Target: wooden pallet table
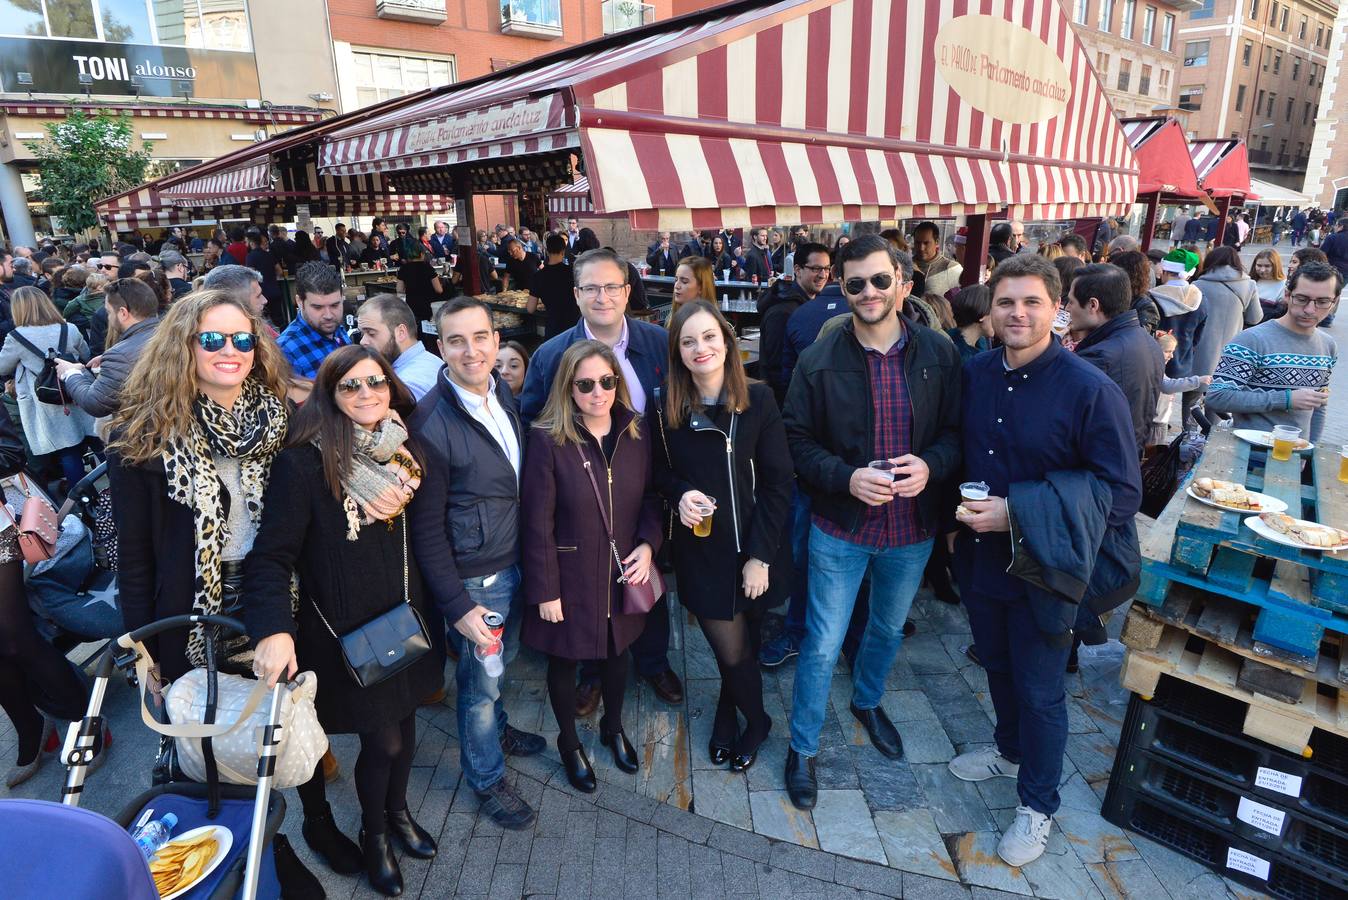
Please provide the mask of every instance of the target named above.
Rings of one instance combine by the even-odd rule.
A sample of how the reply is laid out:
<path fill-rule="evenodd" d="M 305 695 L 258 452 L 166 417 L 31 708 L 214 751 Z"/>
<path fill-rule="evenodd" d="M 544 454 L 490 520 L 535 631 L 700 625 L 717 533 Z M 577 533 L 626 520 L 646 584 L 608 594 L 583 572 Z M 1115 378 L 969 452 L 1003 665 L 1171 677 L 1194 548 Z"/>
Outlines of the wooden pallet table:
<path fill-rule="evenodd" d="M 1254 641 L 1309 660 L 1317 658 L 1325 631 L 1348 636 L 1348 550 L 1337 554 L 1299 550 L 1261 538 L 1242 523 L 1249 513 L 1229 512 L 1208 506 L 1186 496 L 1187 481 L 1162 513 L 1143 545 L 1143 573 L 1138 599 L 1153 606 L 1163 606 L 1174 585 L 1186 585 L 1244 602 L 1261 610 L 1254 624 Z M 1288 514 L 1348 529 L 1348 484 L 1337 481 L 1338 457 L 1336 450 L 1320 446 L 1311 454 L 1297 454 L 1289 461 L 1273 460 L 1267 451 L 1253 447 L 1224 429 L 1214 430 L 1190 478 L 1207 477 L 1239 483 L 1289 503 Z"/>

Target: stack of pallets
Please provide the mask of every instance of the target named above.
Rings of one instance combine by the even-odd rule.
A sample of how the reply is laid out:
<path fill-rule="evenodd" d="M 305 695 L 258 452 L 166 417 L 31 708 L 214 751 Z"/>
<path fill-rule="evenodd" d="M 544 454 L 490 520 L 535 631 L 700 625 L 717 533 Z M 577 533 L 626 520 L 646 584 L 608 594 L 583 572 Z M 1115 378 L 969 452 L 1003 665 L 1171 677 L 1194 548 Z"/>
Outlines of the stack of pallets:
<path fill-rule="evenodd" d="M 1103 813 L 1110 820 L 1204 862 L 1229 877 L 1277 895 L 1293 897 L 1348 896 L 1348 552 L 1336 554 L 1300 550 L 1259 537 L 1242 522 L 1247 515 L 1206 506 L 1186 496 L 1182 487 L 1143 542 L 1143 582 L 1124 626 L 1123 686 L 1134 692 Z M 1237 483 L 1288 503 L 1288 515 L 1348 528 L 1348 484 L 1337 481 L 1338 453 L 1323 447 L 1282 462 L 1225 431 L 1215 431 L 1193 475 Z"/>

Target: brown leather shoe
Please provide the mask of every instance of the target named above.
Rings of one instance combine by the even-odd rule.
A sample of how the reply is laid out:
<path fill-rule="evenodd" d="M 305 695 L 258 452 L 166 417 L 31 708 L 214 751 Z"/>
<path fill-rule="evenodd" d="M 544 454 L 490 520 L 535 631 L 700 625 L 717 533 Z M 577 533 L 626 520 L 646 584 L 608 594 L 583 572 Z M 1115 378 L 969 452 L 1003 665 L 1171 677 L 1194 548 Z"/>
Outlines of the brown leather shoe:
<path fill-rule="evenodd" d="M 683 703 L 684 697 L 683 687 L 677 675 L 670 669 L 666 669 L 655 676 L 646 676 L 646 680 L 651 684 L 657 696 L 666 703 L 673 704 Z"/>
<path fill-rule="evenodd" d="M 333 783 L 338 777 L 340 773 L 340 765 L 330 749 L 325 752 L 321 760 L 325 783 Z"/>
<path fill-rule="evenodd" d="M 591 715 L 598 707 L 601 697 L 601 691 L 599 682 L 580 681 L 577 686 L 575 715 L 578 719 Z"/>
<path fill-rule="evenodd" d="M 447 693 L 443 684 L 438 690 L 421 700 L 419 705 L 424 706 L 437 705 L 441 703 L 446 699 Z"/>

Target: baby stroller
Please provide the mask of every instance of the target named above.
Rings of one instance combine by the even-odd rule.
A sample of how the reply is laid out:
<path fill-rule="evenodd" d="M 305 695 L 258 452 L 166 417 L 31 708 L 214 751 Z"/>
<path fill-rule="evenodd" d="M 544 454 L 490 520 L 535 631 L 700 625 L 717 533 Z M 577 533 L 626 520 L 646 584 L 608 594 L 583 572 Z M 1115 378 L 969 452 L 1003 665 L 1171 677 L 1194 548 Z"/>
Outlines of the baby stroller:
<path fill-rule="evenodd" d="M 18 897 L 101 897 L 110 895 L 135 900 L 159 897 L 130 831 L 169 812 L 177 815 L 176 837 L 205 824 L 228 829 L 231 839 L 220 863 L 212 863 L 206 875 L 181 896 L 184 900 L 278 898 L 280 894 L 271 843 L 287 811 L 282 795 L 270 787 L 279 742 L 284 680 L 272 689 L 269 723 L 261 735 L 257 787 L 219 784 L 214 776 L 206 784 L 173 780 L 155 786 L 129 803 L 114 820 L 122 833 L 114 834 L 103 817 L 36 801 L 0 801 L 0 833 L 7 835 L 0 848 L 0 872 L 27 872 L 33 883 L 31 891 L 21 878 Z M 82 721 L 72 724 L 61 752 L 68 771 L 61 802 L 66 807 L 78 807 L 96 738 L 103 730 L 101 707 L 114 667 L 134 665 L 143 685 L 151 663 L 143 642 L 168 630 L 204 624 L 216 638 L 206 642 L 207 700 L 206 723 L 213 722 L 217 675 L 214 646 L 221 637 L 244 637 L 246 629 L 236 618 L 193 615 L 168 617 L 121 636 L 99 658 L 88 709 Z M 52 846 L 79 847 L 81 852 L 64 857 L 61 867 L 22 867 L 20 852 L 30 860 L 49 857 Z M 149 726 L 154 720 L 142 701 L 142 717 Z M 38 836 L 25 842 L 23 835 Z"/>

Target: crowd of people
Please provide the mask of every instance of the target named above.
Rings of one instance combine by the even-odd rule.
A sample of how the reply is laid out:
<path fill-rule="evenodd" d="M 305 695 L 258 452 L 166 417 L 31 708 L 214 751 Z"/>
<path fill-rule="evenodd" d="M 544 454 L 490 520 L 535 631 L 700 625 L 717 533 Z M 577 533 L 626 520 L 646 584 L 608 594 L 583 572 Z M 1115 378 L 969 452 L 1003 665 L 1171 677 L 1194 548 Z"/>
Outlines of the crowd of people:
<path fill-rule="evenodd" d="M 338 226 L 329 239 L 260 228 L 210 238 L 199 274 L 186 256 L 197 241 L 171 231 L 157 247 L 56 247 L 0 253 L 0 374 L 13 377 L 17 422 L 0 414 L 0 470 L 11 475 L 38 459 L 58 468 L 67 490 L 83 477 L 86 452 L 106 454 L 117 535 L 120 606 L 128 630 L 180 612 L 239 614 L 248 626 L 249 646 L 222 648 L 230 664 L 266 680 L 316 673 L 318 716 L 327 732 L 359 735 L 354 779 L 362 813 L 354 842 L 326 802 L 327 761 L 299 788 L 305 841 L 324 863 L 393 896 L 403 888 L 394 848 L 428 859 L 438 848 L 407 808 L 418 704 L 443 696 L 445 662 L 453 661 L 461 770 L 489 819 L 510 830 L 530 826 L 537 814 L 507 778 L 506 756 L 544 753 L 545 739 L 511 725 L 500 692 L 521 643 L 547 658 L 547 693 L 559 728 L 555 750 L 573 787 L 594 792 L 597 777 L 575 722 L 602 707 L 598 744 L 625 773 L 642 766 L 622 714 L 630 667 L 667 703 L 682 702 L 684 688 L 669 662 L 670 614 L 665 573 L 713 650 L 721 685 L 706 753 L 714 765 L 747 771 L 774 727 L 790 732 L 783 786 L 796 807 L 814 807 L 820 740 L 839 654 L 852 668 L 851 712 L 883 755 L 902 757 L 902 736 L 881 705 L 887 675 L 912 627 L 907 615 L 924 578 L 941 600 L 964 604 L 995 708 L 995 744 L 956 756 L 949 769 L 964 781 L 1016 778 L 1019 807 L 998 848 L 1008 865 L 1024 865 L 1043 853 L 1058 802 L 1067 725 L 1064 679 L 1080 641 L 1101 639 L 1101 616 L 1131 597 L 1140 567 L 1136 528 L 1143 460 L 1166 439 L 1173 394 L 1258 428 L 1291 423 L 1317 438 L 1337 349 L 1321 325 L 1334 311 L 1345 277 L 1321 248 L 1261 252 L 1248 276 L 1234 247 L 1146 254 L 1130 235 L 1113 236 L 1097 253 L 1076 233 L 1028 246 L 1021 222 L 995 225 L 987 260 L 966 259 L 971 244 L 931 223 L 822 243 L 807 228 L 690 235 L 659 234 L 644 263 L 673 281 L 673 306 L 663 326 L 638 315 L 638 269 L 573 220 L 542 237 L 502 226 L 464 253 L 450 231 L 376 222 L 368 235 Z M 85 689 L 54 649 L 31 633 L 13 527 L 0 532 L 0 701 L 19 735 L 15 785 L 40 765 L 47 717 L 79 717 Z M 412 264 L 451 257 L 453 271 L 474 250 L 485 272 L 547 307 L 546 339 L 534 350 L 500 339 L 488 305 L 439 282 L 414 299 Z M 340 636 L 407 603 L 421 616 L 430 650 L 397 673 L 366 685 L 348 671 Z M 717 280 L 761 285 L 758 378 L 749 378 L 733 327 L 716 304 Z M 354 334 L 344 327 L 342 272 L 368 258 L 396 260 L 407 295 L 375 295 L 359 306 Z M 167 683 L 206 662 L 202 626 L 155 641 L 156 678 Z M 788 722 L 774 722 L 765 709 L 761 670 L 798 656 Z M 276 281 L 293 278 L 295 315 L 278 333 Z M 764 612 L 786 603 L 782 631 L 763 638 Z M 1071 576 L 1075 594 L 1051 590 L 1046 568 Z M 966 265 L 988 266 L 986 283 L 959 286 Z M 56 349 L 57 402 L 48 393 L 47 348 Z M 423 321 L 434 327 L 434 353 L 421 341 Z M 308 875 L 292 857 L 289 878 Z"/>

